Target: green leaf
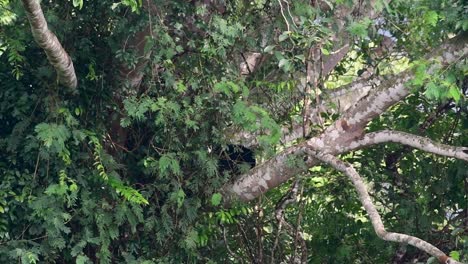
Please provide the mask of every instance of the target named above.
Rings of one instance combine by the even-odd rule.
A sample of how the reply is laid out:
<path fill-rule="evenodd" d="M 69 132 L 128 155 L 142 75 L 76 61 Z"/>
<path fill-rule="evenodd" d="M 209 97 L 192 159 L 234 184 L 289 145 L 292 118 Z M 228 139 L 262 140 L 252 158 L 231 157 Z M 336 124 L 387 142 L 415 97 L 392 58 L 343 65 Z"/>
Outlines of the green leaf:
<path fill-rule="evenodd" d="M 328 182 L 327 178 L 323 177 L 314 177 L 312 178 L 311 179 L 312 185 L 317 188 L 319 188 L 325 186 Z"/>
<path fill-rule="evenodd" d="M 280 42 L 281 42 L 287 39 L 289 36 L 291 32 L 290 31 L 286 31 L 282 33 L 279 37 L 280 38 L 278 38 Z"/>
<path fill-rule="evenodd" d="M 425 80 L 429 78 L 430 76 L 426 73 L 427 66 L 425 61 L 415 61 L 413 65 L 414 71 L 414 77 L 411 83 L 413 86 L 417 86 L 418 87 L 424 84 Z"/>
<path fill-rule="evenodd" d="M 32 252 L 28 251 L 21 256 L 21 262 L 23 263 L 36 264 L 39 260 L 38 255 Z"/>
<path fill-rule="evenodd" d="M 431 81 L 426 86 L 425 96 L 429 99 L 439 99 L 440 97 L 440 90 L 439 88 L 435 83 Z"/>
<path fill-rule="evenodd" d="M 131 8 L 132 12 L 134 12 L 138 13 L 140 8 L 142 4 L 142 0 L 122 0 L 121 3 L 126 6 L 129 6 Z"/>
<path fill-rule="evenodd" d="M 47 148 L 53 147 L 56 152 L 60 152 L 64 151 L 65 147 L 65 142 L 70 136 L 70 131 L 64 125 L 41 123 L 36 126 L 35 131 L 37 134 L 37 138 L 42 141 Z"/>
<path fill-rule="evenodd" d="M 325 55 L 329 55 L 330 53 L 328 49 L 322 48 L 321 47 L 321 52 Z"/>
<path fill-rule="evenodd" d="M 271 52 L 275 47 L 274 45 L 270 45 L 264 48 L 264 52 L 267 53 Z"/>
<path fill-rule="evenodd" d="M 177 196 L 177 204 L 179 208 L 182 206 L 186 196 L 185 192 L 181 189 L 179 191 L 178 189 Z"/>
<path fill-rule="evenodd" d="M 171 172 L 177 175 L 180 175 L 181 171 L 180 170 L 179 162 L 176 158 L 175 154 L 173 153 L 169 153 L 162 156 L 159 161 L 159 167 L 160 171 L 162 174 L 166 174 Z"/>
<path fill-rule="evenodd" d="M 231 81 L 225 81 L 217 83 L 214 86 L 214 91 L 224 93 L 224 94 L 229 96 L 233 94 L 233 93 L 237 93 L 242 90 L 241 89 L 237 84 Z"/>
<path fill-rule="evenodd" d="M 451 98 L 452 97 L 455 101 L 456 102 L 458 103 L 461 97 L 461 94 L 459 89 L 455 86 L 451 86 L 449 90 L 449 94 Z"/>
<path fill-rule="evenodd" d="M 172 192 L 170 196 L 170 200 L 177 205 L 177 208 L 183 207 L 182 206 L 185 200 L 186 196 L 185 192 L 181 189 L 177 189 L 179 190 Z"/>
<path fill-rule="evenodd" d="M 51 184 L 53 185 L 48 186 L 44 193 L 51 195 L 56 194 L 54 195 L 62 196 L 66 194 L 68 189 L 66 185 L 55 184 Z"/>
<path fill-rule="evenodd" d="M 282 66 L 283 68 L 285 64 L 289 63 L 289 60 L 285 58 L 284 58 L 280 60 L 278 64 L 278 67 L 282 68 Z"/>
<path fill-rule="evenodd" d="M 367 30 L 370 25 L 372 21 L 368 18 L 366 18 L 358 22 L 353 22 L 348 26 L 347 30 L 353 35 L 363 38 L 367 37 L 368 33 L 368 31 Z"/>
<path fill-rule="evenodd" d="M 460 252 L 458 251 L 451 251 L 449 255 L 450 257 L 458 261 L 460 261 Z"/>
<path fill-rule="evenodd" d="M 176 89 L 178 93 L 184 93 L 187 89 L 187 88 L 184 84 L 184 83 L 179 81 L 179 82 L 176 83 Z"/>
<path fill-rule="evenodd" d="M 83 2 L 85 1 L 81 0 L 73 0 L 73 6 L 75 7 L 79 7 L 79 9 L 82 9 L 83 5 Z"/>
<path fill-rule="evenodd" d="M 286 73 L 287 72 L 292 68 L 292 64 L 291 63 L 288 59 L 284 58 L 280 60 L 278 64 L 278 67 L 283 69 Z"/>
<path fill-rule="evenodd" d="M 114 188 L 116 192 L 132 203 L 149 205 L 149 202 L 143 196 L 142 194 L 141 194 L 136 190 L 131 187 L 127 186 L 125 186 L 123 182 L 120 181 L 120 179 L 114 177 L 110 177 L 109 176 L 108 181 L 112 188 Z"/>
<path fill-rule="evenodd" d="M 144 54 L 148 54 L 153 47 L 155 46 L 155 42 L 154 38 L 148 36 L 145 38 L 146 42 L 144 48 Z"/>
<path fill-rule="evenodd" d="M 467 31 L 468 29 L 468 19 L 462 19 L 464 20 L 460 20 L 456 22 L 455 29 L 462 29 L 463 31 Z"/>
<path fill-rule="evenodd" d="M 223 196 L 219 193 L 214 193 L 211 198 L 211 204 L 214 206 L 218 206 L 220 204 L 222 197 Z"/>
<path fill-rule="evenodd" d="M 229 88 L 226 84 L 227 83 L 221 82 L 214 84 L 214 91 L 216 92 L 220 92 L 224 94 L 229 96 L 230 95 L 232 94 Z"/>
<path fill-rule="evenodd" d="M 460 227 L 456 228 L 450 233 L 452 236 L 456 236 L 462 233 L 464 230 L 463 228 L 458 228 Z"/>
<path fill-rule="evenodd" d="M 295 58 L 299 59 L 303 64 L 305 61 L 305 57 L 302 53 L 301 55 L 296 55 Z"/>
<path fill-rule="evenodd" d="M 190 230 L 185 238 L 185 244 L 188 249 L 195 249 L 197 244 L 196 242 L 200 240 L 199 239 L 198 232 L 194 230 Z"/>
<path fill-rule="evenodd" d="M 429 11 L 424 14 L 424 21 L 428 24 L 434 27 L 435 26 L 437 25 L 438 19 L 439 16 L 438 16 L 437 12 L 433 11 Z"/>
<path fill-rule="evenodd" d="M 76 264 L 82 264 L 91 263 L 91 261 L 87 256 L 80 254 L 76 259 Z"/>

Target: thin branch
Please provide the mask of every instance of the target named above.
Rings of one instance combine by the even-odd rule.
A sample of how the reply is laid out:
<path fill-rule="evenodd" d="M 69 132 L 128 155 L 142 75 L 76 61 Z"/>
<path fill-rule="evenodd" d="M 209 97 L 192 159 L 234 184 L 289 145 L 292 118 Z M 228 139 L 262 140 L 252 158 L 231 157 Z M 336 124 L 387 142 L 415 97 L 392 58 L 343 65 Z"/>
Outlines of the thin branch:
<path fill-rule="evenodd" d="M 279 238 L 283 225 L 289 225 L 289 223 L 285 221 L 284 216 L 284 211 L 286 208 L 286 206 L 296 201 L 297 194 L 299 186 L 299 180 L 296 180 L 291 188 L 280 200 L 276 206 L 275 215 L 276 218 L 278 223 L 278 227 L 274 245 L 271 252 L 271 264 L 275 263 L 276 259 L 274 258 L 274 254 L 278 245 L 279 239 Z"/>
<path fill-rule="evenodd" d="M 26 11 L 27 16 L 30 23 L 32 34 L 36 42 L 45 52 L 49 61 L 56 70 L 58 75 L 59 80 L 63 85 L 73 89 L 77 88 L 77 79 L 72 60 L 60 43 L 55 34 L 49 30 L 42 10 L 38 0 L 21 0 Z"/>
<path fill-rule="evenodd" d="M 295 29 L 299 28 L 298 27 L 295 22 L 294 20 L 294 16 L 291 14 L 289 2 L 286 0 L 283 1 L 286 3 L 287 7 L 287 9 L 289 16 L 290 17 Z"/>
<path fill-rule="evenodd" d="M 381 131 L 369 133 L 365 135 L 361 139 L 354 141 L 349 144 L 349 149 L 354 149 L 361 148 L 367 146 L 381 143 L 390 142 L 398 143 L 409 146 L 432 153 L 444 156 L 451 157 L 463 160 L 468 161 L 468 147 L 457 147 L 438 143 L 428 138 L 419 136 L 412 134 L 404 132 L 388 130 L 383 130 Z"/>
<path fill-rule="evenodd" d="M 303 124 L 302 122 L 303 130 L 303 138 L 306 138 L 308 136 L 310 128 L 310 114 L 311 110 L 310 106 L 311 102 L 311 88 L 312 82 L 316 83 L 314 78 L 314 80 L 313 81 L 313 64 L 312 62 L 314 49 L 310 47 L 309 52 L 309 53 L 306 64 L 306 80 L 304 92 L 304 96 L 303 117 Z M 317 92 L 315 95 L 318 96 Z"/>
<path fill-rule="evenodd" d="M 312 151 L 307 152 L 316 158 L 330 165 L 350 178 L 358 193 L 359 198 L 369 217 L 376 233 L 379 237 L 386 241 L 403 243 L 407 243 L 420 249 L 437 258 L 440 263 L 453 264 L 461 264 L 461 263 L 445 255 L 442 251 L 431 244 L 423 240 L 416 237 L 404 234 L 391 232 L 386 231 L 384 225 L 380 216 L 367 191 L 366 185 L 361 177 L 355 169 L 348 163 L 342 161 L 330 154 L 325 154 Z"/>
<path fill-rule="evenodd" d="M 305 200 L 300 198 L 300 201 L 296 223 L 296 227 L 295 242 L 299 240 L 301 243 L 301 262 L 303 263 L 307 263 L 308 255 L 307 245 L 303 235 L 304 234 L 301 230 L 301 222 L 303 218 L 303 214 L 304 210 Z M 304 193 L 304 187 L 302 184 L 301 189 L 299 194 L 301 198 L 302 198 Z"/>
<path fill-rule="evenodd" d="M 413 79 L 415 75 L 412 68 L 393 76 L 386 76 L 378 77 L 373 81 L 377 88 L 370 91 L 368 95 L 360 100 L 342 116 L 349 121 L 350 126 L 356 125 L 365 126 L 374 118 L 384 112 L 390 107 L 410 94 L 411 90 L 408 86 L 407 82 Z M 447 69 L 451 66 L 457 63 L 460 59 L 468 56 L 468 47 L 466 44 L 468 41 L 468 36 L 461 34 L 448 40 L 428 54 L 425 58 L 430 61 L 437 61 L 441 65 Z M 435 64 L 427 70 L 427 74 L 432 74 L 436 71 L 438 66 Z"/>
<path fill-rule="evenodd" d="M 293 253 L 291 257 L 291 261 L 299 261 L 296 257 L 297 243 L 299 240 L 300 244 L 301 253 L 300 260 L 301 263 L 307 263 L 307 248 L 305 240 L 302 233 L 299 228 L 300 224 L 300 216 L 298 216 L 296 227 L 296 231 L 290 223 L 286 221 L 284 214 L 287 206 L 295 202 L 296 202 L 299 191 L 300 184 L 300 180 L 296 180 L 293 184 L 291 188 L 278 202 L 276 206 L 275 213 L 275 217 L 278 223 L 278 227 L 276 236 L 273 248 L 271 252 L 271 263 L 278 262 L 274 255 L 278 245 L 280 235 L 283 227 L 285 228 L 287 232 L 294 240 Z M 303 189 L 301 188 L 300 194 L 302 194 Z"/>
<path fill-rule="evenodd" d="M 281 1 L 283 0 L 278 0 L 278 2 L 280 6 L 280 10 L 281 14 L 283 17 L 287 26 L 287 31 L 290 31 L 290 26 L 288 21 L 284 13 L 284 9 L 282 4 Z"/>
<path fill-rule="evenodd" d="M 255 226 L 256 230 L 257 239 L 258 243 L 256 243 L 257 245 L 257 252 L 256 261 L 259 263 L 263 263 L 263 231 L 262 233 L 263 228 L 262 223 L 264 222 L 260 219 L 263 217 L 263 209 L 261 205 L 261 199 L 258 199 L 258 205 L 255 206 L 256 210 L 255 210 L 257 214 Z"/>
<path fill-rule="evenodd" d="M 242 259 L 236 254 L 232 251 L 227 240 L 226 231 L 226 227 L 224 226 L 222 226 L 223 234 L 223 239 L 227 250 L 230 255 L 236 259 L 240 259 L 242 262 Z"/>
<path fill-rule="evenodd" d="M 244 242 L 243 244 L 246 249 L 251 261 L 251 263 L 255 263 L 256 258 L 254 253 L 253 255 L 252 248 L 249 244 L 249 240 L 245 232 L 240 223 L 237 223 L 238 230 L 242 231 L 241 232 L 241 237 L 243 238 Z"/>

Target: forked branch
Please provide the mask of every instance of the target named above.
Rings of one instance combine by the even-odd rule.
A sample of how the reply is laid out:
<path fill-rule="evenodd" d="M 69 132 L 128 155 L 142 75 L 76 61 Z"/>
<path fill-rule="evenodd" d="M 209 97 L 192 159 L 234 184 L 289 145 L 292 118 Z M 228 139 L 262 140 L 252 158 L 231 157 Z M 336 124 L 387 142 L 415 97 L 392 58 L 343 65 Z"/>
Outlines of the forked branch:
<path fill-rule="evenodd" d="M 440 263 L 451 264 L 461 264 L 461 263 L 447 256 L 439 249 L 433 245 L 423 240 L 416 237 L 404 234 L 391 232 L 386 231 L 381 218 L 367 191 L 366 185 L 361 177 L 355 169 L 348 163 L 342 161 L 330 154 L 325 154 L 313 151 L 308 151 L 309 154 L 322 161 L 330 165 L 347 176 L 352 182 L 358 193 L 359 198 L 369 217 L 377 235 L 384 240 L 389 241 L 409 244 L 418 248 L 437 258 Z"/>

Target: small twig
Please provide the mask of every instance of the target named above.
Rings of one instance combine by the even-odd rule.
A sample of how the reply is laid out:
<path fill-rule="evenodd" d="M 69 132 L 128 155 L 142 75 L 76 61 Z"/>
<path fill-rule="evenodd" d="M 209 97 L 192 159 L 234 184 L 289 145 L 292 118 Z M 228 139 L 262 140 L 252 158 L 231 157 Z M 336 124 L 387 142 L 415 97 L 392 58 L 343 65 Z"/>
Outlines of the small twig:
<path fill-rule="evenodd" d="M 237 224 L 238 230 L 242 231 L 241 232 L 242 237 L 244 240 L 244 244 L 248 252 L 252 263 L 256 263 L 255 258 L 255 256 L 252 251 L 251 248 L 248 243 L 249 240 L 245 232 L 242 228 L 238 222 Z"/>
<path fill-rule="evenodd" d="M 291 20 L 296 30 L 298 27 L 295 23 L 294 18 L 291 13 L 290 8 L 289 2 L 287 0 L 283 0 L 285 3 L 286 1 L 287 9 L 288 13 L 291 18 Z"/>
<path fill-rule="evenodd" d="M 293 184 L 291 188 L 279 201 L 276 207 L 275 214 L 278 224 L 278 228 L 275 240 L 274 245 L 271 252 L 271 264 L 275 263 L 275 259 L 274 255 L 279 242 L 279 237 L 283 226 L 287 229 L 287 231 L 291 233 L 293 228 L 284 218 L 284 212 L 287 206 L 292 203 L 296 201 L 297 195 L 300 185 L 300 181 L 296 180 Z"/>
<path fill-rule="evenodd" d="M 45 238 L 49 237 L 47 236 L 49 235 L 44 235 L 42 236 L 30 239 L 26 239 L 14 240 L 4 241 L 6 242 L 1 242 L 0 245 L 2 245 L 12 242 L 24 242 L 33 241 Z"/>
<path fill-rule="evenodd" d="M 38 170 L 39 163 L 40 159 L 40 152 L 41 148 L 39 148 L 37 157 L 36 161 L 35 168 L 33 176 L 31 183 L 33 184 L 35 180 Z M 31 197 L 33 188 L 31 188 L 29 196 L 29 198 Z"/>
<path fill-rule="evenodd" d="M 240 53 L 242 58 L 243 59 L 247 69 L 249 73 L 250 76 L 252 73 L 251 68 L 250 70 L 249 62 L 248 64 L 247 60 L 242 52 Z"/>
<path fill-rule="evenodd" d="M 320 67 L 318 75 L 319 76 L 315 75 L 316 76 L 314 79 L 315 92 L 316 104 L 318 107 L 320 104 L 320 96 L 319 92 L 320 92 L 319 86 L 322 86 L 323 82 L 323 71 L 324 67 L 323 60 L 323 55 L 321 49 L 319 49 L 319 58 L 316 59 L 320 62 Z M 318 120 L 321 127 L 323 127 L 324 126 L 323 121 L 321 117 L 319 110 L 317 113 L 317 120 Z M 321 44 L 320 44 L 318 48 L 322 47 L 321 46 Z"/>
<path fill-rule="evenodd" d="M 257 237 L 258 244 L 257 251 L 258 249 L 257 256 L 257 262 L 259 263 L 263 263 L 263 234 L 262 230 L 263 230 L 262 222 L 261 218 L 263 217 L 263 210 L 261 205 L 262 201 L 261 196 L 259 200 L 258 198 L 258 203 L 256 207 L 257 217 L 256 221 Z"/>
<path fill-rule="evenodd" d="M 296 224 L 295 245 L 297 241 L 301 241 L 301 262 L 303 263 L 307 263 L 307 246 L 304 239 L 303 240 L 302 235 L 300 229 L 302 218 L 302 214 L 304 207 L 304 199 L 301 199 L 299 208 L 298 213 Z M 305 186 L 301 185 L 301 189 L 299 195 L 301 198 L 303 195 L 304 187 Z"/>
<path fill-rule="evenodd" d="M 226 230 L 225 226 L 222 226 L 223 232 L 223 236 L 224 242 L 226 246 L 226 248 L 229 254 L 233 256 L 236 259 L 242 259 L 238 257 L 237 254 L 234 253 L 231 249 L 228 243 L 226 234 Z"/>
<path fill-rule="evenodd" d="M 290 26 L 288 21 L 284 13 L 284 11 L 283 6 L 281 2 L 283 0 L 278 0 L 278 2 L 280 6 L 280 11 L 284 19 L 287 26 L 287 31 L 290 31 Z"/>
<path fill-rule="evenodd" d="M 110 134 L 108 132 L 107 134 L 107 138 L 108 136 L 109 140 L 116 150 L 116 146 L 117 147 L 129 153 L 132 152 L 129 149 L 119 144 L 112 140 L 112 138 Z"/>

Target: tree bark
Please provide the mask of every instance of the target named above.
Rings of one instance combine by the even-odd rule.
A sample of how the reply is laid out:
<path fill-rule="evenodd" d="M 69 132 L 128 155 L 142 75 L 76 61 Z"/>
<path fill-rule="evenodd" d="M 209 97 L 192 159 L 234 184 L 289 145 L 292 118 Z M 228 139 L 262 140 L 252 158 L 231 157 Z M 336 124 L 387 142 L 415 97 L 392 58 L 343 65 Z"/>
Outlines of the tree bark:
<path fill-rule="evenodd" d="M 406 243 L 426 252 L 432 256 L 436 257 L 440 263 L 462 264 L 461 263 L 449 257 L 439 249 L 433 245 L 423 240 L 416 237 L 404 234 L 391 232 L 386 231 L 385 227 L 380 216 L 367 191 L 366 185 L 361 177 L 355 169 L 349 164 L 344 162 L 329 154 L 323 154 L 316 152 L 315 153 L 311 151 L 310 154 L 324 162 L 331 165 L 332 167 L 345 174 L 352 182 L 358 192 L 358 196 L 370 219 L 376 233 L 381 239 L 393 242 Z"/>
<path fill-rule="evenodd" d="M 320 135 L 297 145 L 288 148 L 274 157 L 243 175 L 233 183 L 226 185 L 223 189 L 226 203 L 229 203 L 231 199 L 239 199 L 243 201 L 253 200 L 269 190 L 278 186 L 306 168 L 302 168 L 288 166 L 288 158 L 295 156 L 304 157 L 307 149 L 317 149 L 324 153 L 336 155 L 360 148 L 359 140 L 364 137 L 364 128 L 371 120 L 384 112 L 393 105 L 399 102 L 409 94 L 410 90 L 405 84 L 415 76 L 410 69 L 396 76 L 382 76 L 368 80 L 368 85 L 374 88 L 346 112 Z M 459 36 L 448 41 L 431 53 L 427 59 L 437 61 L 446 66 L 456 62 L 468 55 L 467 36 Z M 305 165 L 310 168 L 318 163 L 314 158 L 306 158 Z M 358 86 L 363 85 L 358 82 Z"/>
<path fill-rule="evenodd" d="M 72 61 L 70 57 L 67 53 L 54 33 L 49 30 L 42 10 L 38 0 L 22 0 L 31 28 L 32 34 L 36 42 L 45 52 L 49 61 L 57 72 L 60 83 L 69 88 L 75 90 L 77 86 L 77 79 Z"/>

